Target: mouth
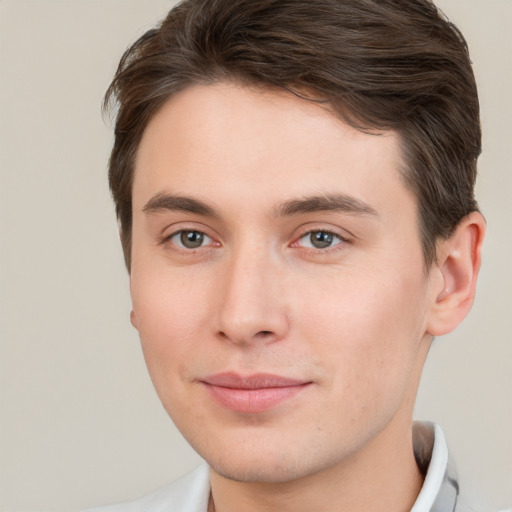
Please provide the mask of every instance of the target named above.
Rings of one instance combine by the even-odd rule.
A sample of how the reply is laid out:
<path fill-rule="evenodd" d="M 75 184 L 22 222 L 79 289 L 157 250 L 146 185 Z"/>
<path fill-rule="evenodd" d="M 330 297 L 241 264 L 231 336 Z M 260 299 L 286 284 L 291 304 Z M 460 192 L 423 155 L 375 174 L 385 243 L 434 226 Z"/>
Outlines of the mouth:
<path fill-rule="evenodd" d="M 258 374 L 243 376 L 230 372 L 212 375 L 200 381 L 205 387 L 213 398 L 222 406 L 236 412 L 245 413 L 257 413 L 267 411 L 294 397 L 312 385 L 312 381 L 301 380 L 270 374 Z"/>

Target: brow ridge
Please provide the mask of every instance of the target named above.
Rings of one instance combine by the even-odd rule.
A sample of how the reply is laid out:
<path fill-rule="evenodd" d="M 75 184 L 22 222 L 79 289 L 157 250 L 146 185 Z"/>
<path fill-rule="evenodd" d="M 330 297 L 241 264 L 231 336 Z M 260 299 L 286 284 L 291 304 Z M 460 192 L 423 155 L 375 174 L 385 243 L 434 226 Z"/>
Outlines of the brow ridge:
<path fill-rule="evenodd" d="M 165 211 L 180 211 L 212 217 L 218 217 L 217 212 L 212 207 L 197 199 L 166 193 L 158 193 L 149 200 L 143 208 L 143 211 L 150 214 Z"/>
<path fill-rule="evenodd" d="M 372 207 L 363 201 L 352 196 L 344 194 L 323 194 L 294 199 L 284 202 L 276 207 L 274 212 L 276 217 L 282 217 L 326 211 L 341 212 L 357 215 L 364 215 L 379 216 L 377 211 Z M 200 200 L 189 197 L 166 193 L 158 193 L 149 200 L 143 208 L 143 211 L 150 214 L 157 213 L 164 211 L 179 211 L 217 218 L 220 217 L 215 209 Z"/>
<path fill-rule="evenodd" d="M 277 216 L 288 216 L 326 211 L 346 212 L 351 214 L 360 215 L 369 215 L 379 217 L 378 213 L 373 207 L 361 200 L 346 194 L 326 194 L 324 195 L 318 195 L 287 201 L 278 206 L 276 213 Z"/>

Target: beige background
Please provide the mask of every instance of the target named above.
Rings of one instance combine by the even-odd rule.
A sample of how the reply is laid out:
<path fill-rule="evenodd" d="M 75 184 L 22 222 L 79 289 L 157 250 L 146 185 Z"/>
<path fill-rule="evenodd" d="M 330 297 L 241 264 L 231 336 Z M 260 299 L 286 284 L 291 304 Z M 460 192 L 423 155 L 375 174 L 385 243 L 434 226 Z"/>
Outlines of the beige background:
<path fill-rule="evenodd" d="M 129 325 L 128 280 L 124 270 L 105 173 L 112 132 L 100 117 L 99 104 L 124 47 L 166 12 L 171 2 L 160 0 L 80 0 L 52 1 L 0 0 L 0 497 L 0 511 L 63 511 L 115 500 L 133 498 L 167 482 L 193 467 L 199 460 L 175 430 L 156 398 L 146 372 L 136 334 Z M 512 310 L 512 181 L 510 169 L 512 98 L 512 0 L 439 0 L 439 4 L 466 35 L 470 45 L 481 93 L 485 147 L 481 161 L 478 194 L 489 228 L 477 303 L 471 316 L 455 334 L 437 340 L 425 371 L 416 416 L 437 421 L 443 426 L 470 496 L 479 503 L 497 507 L 512 506 L 512 345 L 510 337 Z"/>

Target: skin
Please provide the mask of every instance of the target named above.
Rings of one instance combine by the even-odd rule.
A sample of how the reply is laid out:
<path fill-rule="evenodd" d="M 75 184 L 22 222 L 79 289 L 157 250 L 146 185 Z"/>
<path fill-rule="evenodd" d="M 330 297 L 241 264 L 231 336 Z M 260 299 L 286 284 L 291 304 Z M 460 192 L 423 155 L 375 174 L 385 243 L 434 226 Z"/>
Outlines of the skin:
<path fill-rule="evenodd" d="M 406 511 L 412 506 L 423 481 L 413 458 L 411 432 L 412 412 L 419 378 L 433 336 L 452 330 L 471 307 L 484 223 L 476 213 L 463 222 L 452 239 L 439 245 L 440 262 L 426 273 L 419 235 L 416 199 L 400 179 L 400 139 L 393 131 L 377 135 L 360 133 L 335 118 L 327 109 L 284 92 L 252 89 L 228 83 L 204 86 L 197 84 L 172 97 L 148 124 L 138 150 L 133 189 L 133 237 L 131 279 L 132 323 L 138 329 L 147 366 L 161 401 L 181 432 L 211 467 L 212 496 L 217 512 L 241 510 L 318 511 L 338 510 Z M 253 413 L 236 412 L 215 401 L 204 382 L 208 376 L 229 371 L 244 376 L 265 372 L 308 382 L 300 392 L 265 411 Z M 198 244 L 196 248 L 183 245 L 183 232 Z M 324 241 L 324 247 L 315 247 L 310 233 Z"/>

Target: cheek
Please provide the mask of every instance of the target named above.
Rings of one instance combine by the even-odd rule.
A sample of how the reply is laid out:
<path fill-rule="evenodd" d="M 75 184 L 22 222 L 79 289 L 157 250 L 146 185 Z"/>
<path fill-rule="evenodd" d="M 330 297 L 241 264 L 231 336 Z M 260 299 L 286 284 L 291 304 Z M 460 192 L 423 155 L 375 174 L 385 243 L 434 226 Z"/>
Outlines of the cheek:
<path fill-rule="evenodd" d="M 343 284 L 333 286 L 336 280 L 331 280 L 329 289 L 319 297 L 309 297 L 303 303 L 302 316 L 310 345 L 317 355 L 330 369 L 325 373 L 331 376 L 330 386 L 334 392 L 346 394 L 362 407 L 368 406 L 369 401 L 378 404 L 402 395 L 408 387 L 417 356 L 423 332 L 422 327 L 425 321 L 423 292 L 425 286 L 418 278 L 414 280 L 395 274 L 394 279 L 384 279 L 374 274 L 363 276 L 344 276 Z"/>
<path fill-rule="evenodd" d="M 208 295 L 203 287 L 200 294 L 186 281 L 163 275 L 144 274 L 132 273 L 131 284 L 132 303 L 144 355 L 148 369 L 159 394 L 165 381 L 176 381 L 187 372 L 187 362 L 197 354 L 197 342 L 205 339 L 207 327 L 206 322 L 209 315 L 207 309 Z"/>

